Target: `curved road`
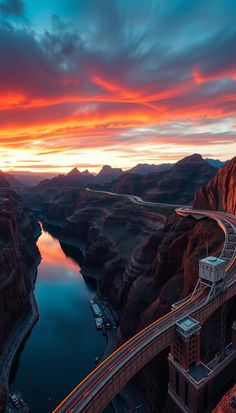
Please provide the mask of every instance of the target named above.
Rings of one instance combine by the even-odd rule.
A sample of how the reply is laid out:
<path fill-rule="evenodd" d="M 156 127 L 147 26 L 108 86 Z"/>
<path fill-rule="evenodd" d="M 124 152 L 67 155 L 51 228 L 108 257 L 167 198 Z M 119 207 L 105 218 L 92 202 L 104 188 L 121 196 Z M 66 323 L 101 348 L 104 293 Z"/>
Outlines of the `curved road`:
<path fill-rule="evenodd" d="M 137 204 L 140 204 L 148 206 L 156 206 L 167 207 L 180 208 L 182 207 L 191 208 L 191 206 L 179 205 L 175 204 L 159 203 L 147 201 L 144 200 L 140 197 L 136 195 L 125 194 L 121 193 L 121 194 L 107 191 L 97 190 L 92 190 L 88 188 L 86 188 L 86 190 L 92 192 L 105 194 L 113 196 L 121 197 L 125 197 Z"/>
<path fill-rule="evenodd" d="M 208 295 L 208 289 L 206 288 L 189 297 L 168 313 L 139 332 L 115 351 L 86 377 L 61 403 L 52 413 L 76 413 L 83 412 L 91 401 L 99 392 L 117 373 L 121 367 L 128 363 L 132 356 L 136 355 L 149 343 L 156 339 L 160 335 L 174 326 L 176 322 L 184 317 L 193 313 L 198 309 L 204 306 Z M 236 217 L 227 213 L 210 211 L 200 211 L 183 208 L 179 208 L 177 212 L 182 215 L 206 216 L 224 224 L 230 225 L 234 230 L 236 235 Z M 236 257 L 234 250 L 227 266 L 226 286 L 229 287 L 236 282 Z M 140 202 L 135 196 L 135 202 Z"/>

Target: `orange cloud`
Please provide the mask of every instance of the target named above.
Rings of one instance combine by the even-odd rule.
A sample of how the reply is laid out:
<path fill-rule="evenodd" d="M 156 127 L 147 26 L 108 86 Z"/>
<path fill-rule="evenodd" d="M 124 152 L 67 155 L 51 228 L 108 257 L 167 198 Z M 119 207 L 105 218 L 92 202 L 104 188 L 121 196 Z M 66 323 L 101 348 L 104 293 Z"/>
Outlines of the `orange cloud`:
<path fill-rule="evenodd" d="M 201 71 L 199 65 L 198 65 L 193 69 L 192 74 L 193 78 L 198 85 L 200 85 L 207 82 L 214 81 L 225 80 L 223 79 L 229 78 L 233 80 L 236 80 L 236 73 L 235 69 L 229 69 L 221 70 L 215 73 L 205 74 Z"/>

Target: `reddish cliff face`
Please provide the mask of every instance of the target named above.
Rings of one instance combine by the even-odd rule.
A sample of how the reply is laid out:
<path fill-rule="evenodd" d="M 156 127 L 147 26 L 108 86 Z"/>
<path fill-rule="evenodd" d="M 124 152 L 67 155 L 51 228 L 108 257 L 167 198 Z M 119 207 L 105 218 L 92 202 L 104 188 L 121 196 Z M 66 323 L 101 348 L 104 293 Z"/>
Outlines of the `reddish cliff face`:
<path fill-rule="evenodd" d="M 0 198 L 0 352 L 9 333 L 16 322 L 23 317 L 29 310 L 29 295 L 31 287 L 29 272 L 39 258 L 39 253 L 36 244 L 36 233 L 39 233 L 39 228 L 30 211 L 25 206 L 20 198 L 12 192 L 6 190 L 5 194 L 1 193 Z"/>
<path fill-rule="evenodd" d="M 227 392 L 216 407 L 212 412 L 213 413 L 235 413 L 236 409 L 236 408 L 231 406 L 230 403 L 231 398 L 236 395 L 236 385 L 234 385 L 234 387 Z"/>
<path fill-rule="evenodd" d="M 236 157 L 219 170 L 215 177 L 205 186 L 201 187 L 197 192 L 194 199 L 194 207 L 198 209 L 206 209 L 219 210 L 226 211 L 233 214 L 236 214 Z"/>

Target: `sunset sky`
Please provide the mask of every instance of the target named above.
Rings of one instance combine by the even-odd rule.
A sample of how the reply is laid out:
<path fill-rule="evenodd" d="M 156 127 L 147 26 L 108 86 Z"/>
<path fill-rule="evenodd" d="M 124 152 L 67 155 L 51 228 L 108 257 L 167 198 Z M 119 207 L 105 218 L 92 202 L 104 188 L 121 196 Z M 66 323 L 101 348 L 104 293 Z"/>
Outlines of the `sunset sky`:
<path fill-rule="evenodd" d="M 0 144 L 1 162 L 0 169 L 7 170 L 51 171 L 66 172 L 75 166 L 96 171 L 104 164 L 110 164 L 115 167 L 129 168 L 138 163 L 153 163 L 172 162 L 194 152 L 200 153 L 205 157 L 228 159 L 236 155 L 236 0 L 24 0 L 0 0 Z"/>

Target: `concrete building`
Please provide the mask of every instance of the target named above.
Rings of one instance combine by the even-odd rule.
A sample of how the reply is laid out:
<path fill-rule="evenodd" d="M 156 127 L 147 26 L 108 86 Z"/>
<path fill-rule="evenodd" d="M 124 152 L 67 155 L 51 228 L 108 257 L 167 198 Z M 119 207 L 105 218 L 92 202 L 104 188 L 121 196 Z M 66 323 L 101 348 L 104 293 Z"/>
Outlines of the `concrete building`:
<path fill-rule="evenodd" d="M 209 287 L 210 288 L 209 292 L 208 299 L 213 295 L 214 295 L 219 291 L 221 291 L 224 285 L 225 278 L 226 264 L 225 260 L 220 259 L 215 257 L 209 256 L 199 261 L 199 278 L 193 294 L 197 291 L 205 287 Z"/>

